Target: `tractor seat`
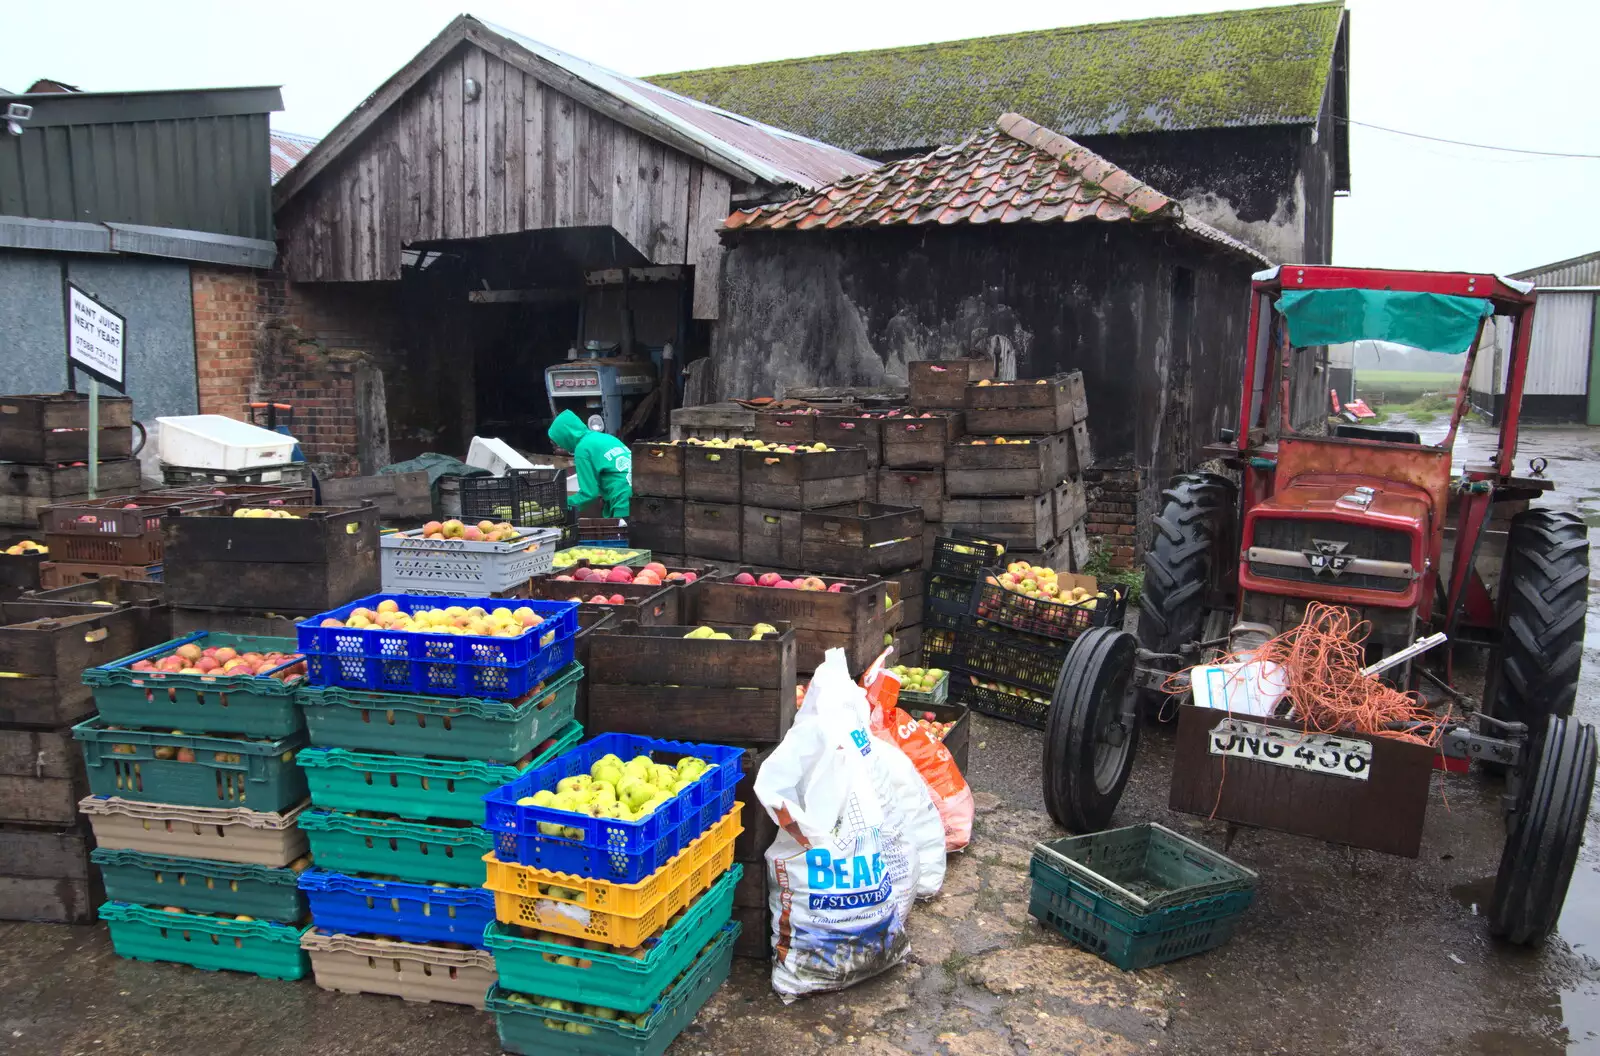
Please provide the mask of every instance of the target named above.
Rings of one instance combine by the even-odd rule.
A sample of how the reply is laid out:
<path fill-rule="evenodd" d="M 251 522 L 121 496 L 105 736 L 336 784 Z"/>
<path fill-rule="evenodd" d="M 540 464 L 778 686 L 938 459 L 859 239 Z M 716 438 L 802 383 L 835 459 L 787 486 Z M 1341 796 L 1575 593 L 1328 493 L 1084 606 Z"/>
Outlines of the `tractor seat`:
<path fill-rule="evenodd" d="M 1334 433 L 1336 437 L 1415 444 L 1421 445 L 1420 434 L 1416 431 L 1408 430 L 1386 429 L 1345 424 L 1335 426 Z"/>

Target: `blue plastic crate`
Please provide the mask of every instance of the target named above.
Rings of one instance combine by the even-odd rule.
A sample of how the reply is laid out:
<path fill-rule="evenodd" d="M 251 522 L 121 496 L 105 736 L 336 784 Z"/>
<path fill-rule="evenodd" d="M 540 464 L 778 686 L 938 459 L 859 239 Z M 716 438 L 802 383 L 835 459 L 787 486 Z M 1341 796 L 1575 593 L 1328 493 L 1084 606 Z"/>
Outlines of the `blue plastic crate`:
<path fill-rule="evenodd" d="M 573 661 L 578 604 L 567 602 L 378 593 L 302 621 L 297 627 L 299 651 L 306 654 L 310 684 L 437 696 L 464 696 L 514 700 Z M 344 620 L 357 608 L 375 609 L 384 600 L 393 600 L 406 612 L 457 605 L 463 608 L 531 607 L 544 621 L 533 632 L 513 638 L 319 626 L 327 618 Z"/>
<path fill-rule="evenodd" d="M 597 737 L 486 795 L 486 827 L 496 836 L 496 856 L 502 861 L 619 883 L 637 883 L 650 875 L 731 810 L 744 750 L 720 745 L 672 741 L 621 733 L 608 733 Z M 646 753 L 667 764 L 689 754 L 706 760 L 709 769 L 695 782 L 644 819 L 635 822 L 593 817 L 516 802 L 544 789 L 554 790 L 560 779 L 589 771 L 592 764 L 608 753 L 626 760 Z M 540 833 L 538 822 L 557 823 L 564 828 L 584 830 L 581 838 Z"/>
<path fill-rule="evenodd" d="M 484 928 L 495 919 L 493 893 L 485 889 L 377 880 L 313 869 L 301 874 L 298 887 L 307 894 L 313 922 L 318 929 L 336 933 L 381 935 L 415 943 L 454 942 L 482 948 Z"/>

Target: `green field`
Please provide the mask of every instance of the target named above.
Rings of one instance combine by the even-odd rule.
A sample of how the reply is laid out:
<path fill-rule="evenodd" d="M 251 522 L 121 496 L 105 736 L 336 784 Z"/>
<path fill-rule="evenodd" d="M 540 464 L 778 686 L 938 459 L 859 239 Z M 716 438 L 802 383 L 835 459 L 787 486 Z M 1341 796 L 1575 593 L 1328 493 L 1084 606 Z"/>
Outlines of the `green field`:
<path fill-rule="evenodd" d="M 1382 401 L 1390 404 L 1411 402 L 1424 392 L 1438 392 L 1454 396 L 1460 381 L 1460 374 L 1416 371 L 1394 371 L 1357 369 L 1354 375 L 1356 396 L 1376 405 L 1375 397 L 1381 397 Z"/>

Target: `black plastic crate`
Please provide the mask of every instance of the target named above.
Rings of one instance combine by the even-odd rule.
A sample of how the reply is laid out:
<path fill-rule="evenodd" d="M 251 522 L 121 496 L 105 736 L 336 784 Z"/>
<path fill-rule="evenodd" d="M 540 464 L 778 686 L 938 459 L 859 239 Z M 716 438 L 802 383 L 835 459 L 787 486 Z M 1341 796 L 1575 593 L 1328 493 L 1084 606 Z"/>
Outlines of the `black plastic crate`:
<path fill-rule="evenodd" d="M 956 633 L 954 629 L 929 626 L 925 623 L 919 666 L 949 668 L 954 656 L 956 643 Z"/>
<path fill-rule="evenodd" d="M 459 479 L 463 521 L 473 523 L 485 520 L 498 522 L 509 521 L 520 527 L 566 527 L 568 523 L 566 471 L 562 469 L 511 469 L 503 476 L 470 476 Z"/>
<path fill-rule="evenodd" d="M 995 680 L 1049 695 L 1053 693 L 1062 666 L 1070 648 L 1070 642 L 1035 636 L 967 617 L 957 632 L 952 669 L 987 680 Z"/>
<path fill-rule="evenodd" d="M 1050 695 L 1019 687 L 1010 687 L 988 680 L 982 685 L 974 684 L 973 679 L 980 677 L 952 670 L 950 690 L 951 699 L 981 713 L 1042 730 L 1047 726 Z"/>
<path fill-rule="evenodd" d="M 1003 544 L 987 541 L 969 533 L 953 532 L 936 538 L 930 569 L 932 575 L 959 578 L 974 582 L 985 574 L 985 570 L 1001 562 L 1005 549 Z"/>
<path fill-rule="evenodd" d="M 1066 641 L 1074 640 L 1091 627 L 1109 626 L 1121 627 L 1126 611 L 1127 591 L 1123 585 L 1110 583 L 1099 586 L 1099 592 L 1107 595 L 1076 604 L 1023 594 L 1006 588 L 996 581 L 1000 568 L 989 571 L 973 592 L 971 612 L 977 618 L 1030 634 Z"/>

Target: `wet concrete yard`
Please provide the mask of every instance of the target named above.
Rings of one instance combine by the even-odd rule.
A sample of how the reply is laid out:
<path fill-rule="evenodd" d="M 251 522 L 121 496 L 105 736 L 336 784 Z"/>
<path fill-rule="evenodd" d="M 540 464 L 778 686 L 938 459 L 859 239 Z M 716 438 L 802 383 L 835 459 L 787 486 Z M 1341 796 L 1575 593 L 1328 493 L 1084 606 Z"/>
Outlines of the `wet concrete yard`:
<path fill-rule="evenodd" d="M 1478 908 L 1487 897 L 1502 845 L 1498 783 L 1475 773 L 1437 778 L 1420 857 L 1404 860 L 1270 833 L 1242 832 L 1229 853 L 1261 874 L 1258 898 L 1231 942 L 1219 950 L 1144 972 L 1124 973 L 1037 927 L 1027 915 L 1027 861 L 1033 842 L 1059 834 L 1043 811 L 1038 774 L 1041 738 L 1033 731 L 974 715 L 971 781 L 981 802 L 971 850 L 952 859 L 944 893 L 912 916 L 912 957 L 906 965 L 849 991 L 784 1006 L 772 995 L 762 966 L 736 960 L 734 976 L 670 1051 L 675 1054 L 797 1056 L 849 1050 L 867 1055 L 1008 1056 L 1027 1053 L 1133 1054 L 1366 1053 L 1532 1056 L 1600 1052 L 1600 840 L 1586 843 L 1558 935 L 1537 951 L 1507 948 L 1490 940 Z M 324 992 L 311 985 L 122 960 L 113 955 L 104 928 L 0 924 L 0 1053 L 210 1056 L 486 1056 L 498 1051 L 492 1017 L 468 1009 Z M 1600 525 L 1600 430 L 1526 430 L 1518 465 L 1542 455 L 1560 488 L 1548 501 Z M 1147 727 L 1117 825 L 1153 819 L 1221 848 L 1225 827 L 1165 809 L 1173 741 L 1170 729 Z M 1579 714 L 1600 723 L 1600 620 L 1592 603 Z M 1477 426 L 1465 437 L 1473 462 L 1491 443 Z"/>

